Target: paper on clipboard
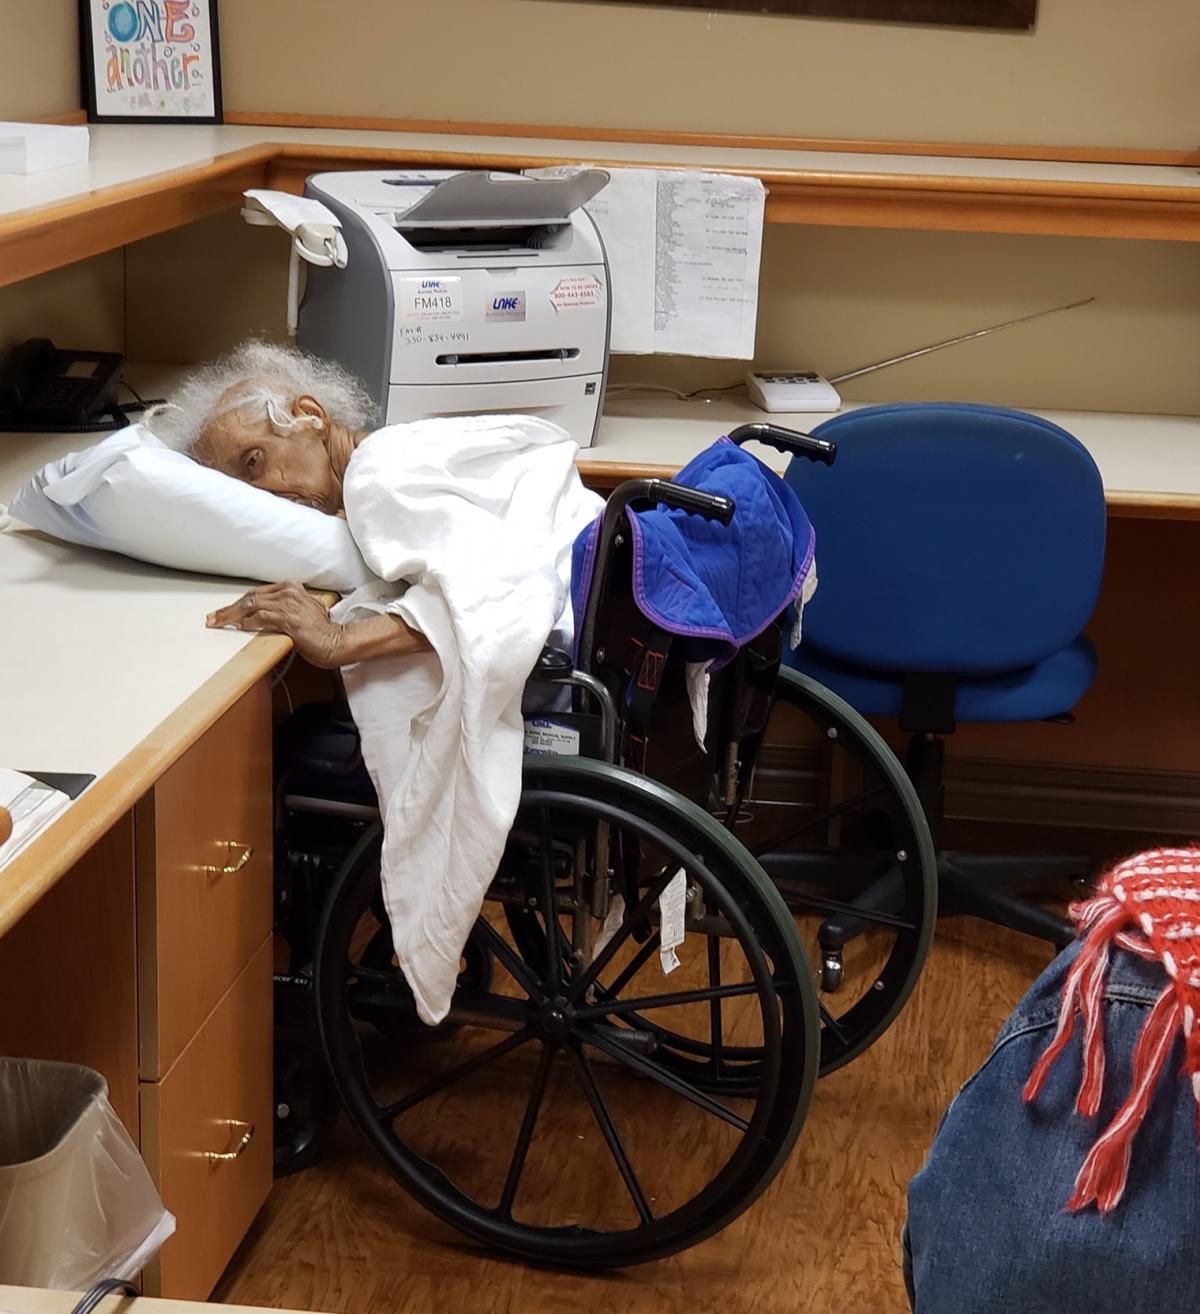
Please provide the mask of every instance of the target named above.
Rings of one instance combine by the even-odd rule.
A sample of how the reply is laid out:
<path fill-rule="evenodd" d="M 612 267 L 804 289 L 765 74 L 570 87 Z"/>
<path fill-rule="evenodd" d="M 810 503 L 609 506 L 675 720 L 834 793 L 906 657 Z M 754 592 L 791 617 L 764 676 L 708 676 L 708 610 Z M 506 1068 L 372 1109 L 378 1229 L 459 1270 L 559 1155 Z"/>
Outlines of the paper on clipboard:
<path fill-rule="evenodd" d="M 609 184 L 585 206 L 601 232 L 610 265 L 612 320 L 611 347 L 614 352 L 643 353 L 659 352 L 740 359 L 753 358 L 765 191 L 760 179 L 687 170 L 611 168 Z M 585 166 L 566 165 L 526 171 L 534 176 L 562 176 Z"/>

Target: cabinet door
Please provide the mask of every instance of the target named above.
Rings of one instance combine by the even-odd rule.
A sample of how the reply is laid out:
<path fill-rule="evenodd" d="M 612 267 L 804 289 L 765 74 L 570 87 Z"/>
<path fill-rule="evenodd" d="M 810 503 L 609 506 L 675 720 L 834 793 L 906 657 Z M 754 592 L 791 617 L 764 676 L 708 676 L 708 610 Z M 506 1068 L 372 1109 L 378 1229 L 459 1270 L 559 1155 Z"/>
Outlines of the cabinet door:
<path fill-rule="evenodd" d="M 146 1271 L 146 1294 L 202 1301 L 209 1294 L 272 1186 L 272 942 L 267 938 L 162 1082 L 141 1085 L 143 1152 L 167 1208 L 175 1215 L 178 1229 Z"/>
<path fill-rule="evenodd" d="M 0 941 L 0 1055 L 64 1060 L 97 1069 L 108 1081 L 110 1102 L 135 1141 L 138 1137 L 137 1058 L 137 1016 L 133 817 L 126 813 Z"/>
<path fill-rule="evenodd" d="M 270 931 L 272 920 L 272 805 L 270 696 L 267 682 L 262 680 L 221 717 L 158 782 L 137 808 L 138 881 L 142 1079 L 164 1077 Z"/>

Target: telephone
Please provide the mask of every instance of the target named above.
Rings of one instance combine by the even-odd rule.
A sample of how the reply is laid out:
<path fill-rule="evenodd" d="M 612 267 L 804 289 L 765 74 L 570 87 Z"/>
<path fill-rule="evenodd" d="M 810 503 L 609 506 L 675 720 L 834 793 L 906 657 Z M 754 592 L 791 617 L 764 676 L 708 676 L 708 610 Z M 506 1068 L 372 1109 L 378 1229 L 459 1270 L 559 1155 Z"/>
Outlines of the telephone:
<path fill-rule="evenodd" d="M 116 406 L 116 391 L 123 362 L 119 354 L 58 349 L 48 338 L 33 338 L 14 346 L 0 361 L 0 428 L 35 430 L 89 425 L 105 411 Z"/>

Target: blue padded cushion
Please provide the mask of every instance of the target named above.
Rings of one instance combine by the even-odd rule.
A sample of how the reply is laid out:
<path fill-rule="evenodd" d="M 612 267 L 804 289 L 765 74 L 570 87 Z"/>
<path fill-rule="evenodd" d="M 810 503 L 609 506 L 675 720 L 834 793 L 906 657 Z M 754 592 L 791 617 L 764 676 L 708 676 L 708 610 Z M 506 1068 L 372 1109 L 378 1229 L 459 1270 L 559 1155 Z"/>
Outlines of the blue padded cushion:
<path fill-rule="evenodd" d="M 957 687 L 955 714 L 960 722 L 1025 722 L 1059 716 L 1072 710 L 1093 681 L 1097 665 L 1096 651 L 1088 639 L 1082 638 L 1032 667 L 996 675 L 962 680 Z M 834 691 L 864 715 L 896 717 L 900 714 L 903 684 L 903 677 L 846 666 L 803 644 L 798 651 L 784 660 Z"/>
<path fill-rule="evenodd" d="M 888 671 L 926 671 L 987 674 L 1034 666 L 1073 643 L 1084 627 L 1097 599 L 1104 554 L 1106 511 L 1101 477 L 1089 453 L 1073 436 L 1046 420 L 1019 411 L 985 406 L 942 403 L 870 407 L 836 416 L 814 432 L 838 442 L 838 456 L 832 468 L 794 459 L 785 478 L 799 494 L 815 530 L 820 587 L 804 615 L 804 640 L 837 661 Z"/>

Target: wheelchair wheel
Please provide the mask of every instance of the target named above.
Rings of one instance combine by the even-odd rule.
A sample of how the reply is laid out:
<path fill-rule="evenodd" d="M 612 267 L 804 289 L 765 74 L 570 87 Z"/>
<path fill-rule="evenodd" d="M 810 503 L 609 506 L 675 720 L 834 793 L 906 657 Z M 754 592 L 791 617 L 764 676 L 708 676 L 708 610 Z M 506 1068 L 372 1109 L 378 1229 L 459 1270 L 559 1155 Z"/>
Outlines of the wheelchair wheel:
<path fill-rule="evenodd" d="M 390 989 L 361 959 L 377 933 L 378 870 L 369 862 L 348 861 L 327 902 L 319 937 L 316 986 L 322 1040 L 341 1100 L 397 1181 L 437 1216 L 490 1247 L 530 1260 L 572 1267 L 611 1267 L 652 1260 L 691 1246 L 727 1225 L 752 1203 L 780 1170 L 804 1120 L 816 1074 L 819 1025 L 813 984 L 791 915 L 756 863 L 712 818 L 668 789 L 624 770 L 584 759 L 561 759 L 528 765 L 519 814 L 492 894 L 538 912 L 536 922 L 518 917 L 525 941 L 540 926 L 542 950 L 518 947 L 502 907 L 490 901 L 476 926 L 495 962 L 495 978 L 484 990 L 459 989 L 449 1017 L 458 1027 L 448 1044 L 401 1049 L 360 1019 L 373 991 Z M 571 949 L 567 924 L 574 895 L 594 874 L 598 849 L 631 906 L 588 963 Z M 759 1076 L 754 1088 L 723 1099 L 706 1093 L 702 1078 L 724 1048 L 753 1047 Z M 660 898 L 682 872 L 688 930 L 669 977 L 660 962 Z M 647 1017 L 674 1035 L 705 1039 L 710 1052 L 701 1057 L 662 1053 Z M 724 968 L 720 986 L 710 984 L 714 955 Z"/>
<path fill-rule="evenodd" d="M 883 739 L 849 704 L 812 679 L 793 670 L 782 669 L 765 741 L 769 746 L 786 733 L 810 760 L 804 797 L 781 797 L 762 754 L 753 787 L 738 820 L 737 833 L 775 882 L 796 916 L 807 951 L 819 966 L 822 1076 L 860 1055 L 891 1025 L 910 995 L 926 958 L 936 921 L 937 866 L 932 837 L 917 795 L 903 768 Z"/>

